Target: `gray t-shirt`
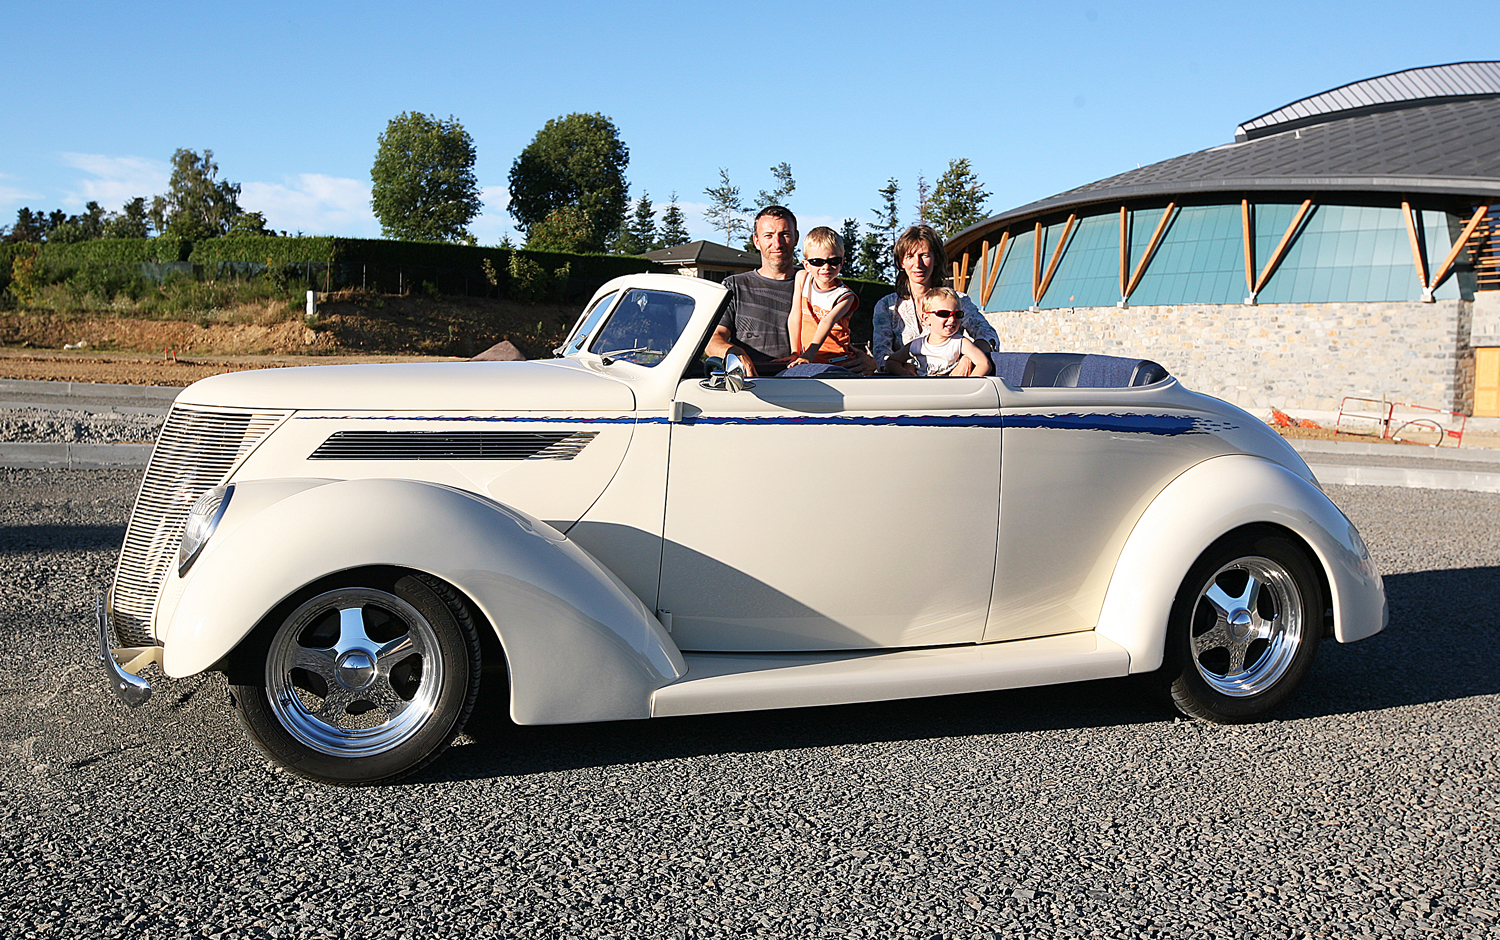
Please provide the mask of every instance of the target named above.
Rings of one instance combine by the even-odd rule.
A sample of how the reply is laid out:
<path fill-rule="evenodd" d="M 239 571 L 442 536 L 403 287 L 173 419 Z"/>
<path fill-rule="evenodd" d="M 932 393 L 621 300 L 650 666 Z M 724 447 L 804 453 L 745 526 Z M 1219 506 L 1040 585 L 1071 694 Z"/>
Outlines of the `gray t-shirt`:
<path fill-rule="evenodd" d="M 788 321 L 795 285 L 794 276 L 782 280 L 765 277 L 757 269 L 726 277 L 723 283 L 730 291 L 730 301 L 718 325 L 728 327 L 732 341 L 744 348 L 757 369 L 771 360 L 787 358 L 790 354 Z"/>

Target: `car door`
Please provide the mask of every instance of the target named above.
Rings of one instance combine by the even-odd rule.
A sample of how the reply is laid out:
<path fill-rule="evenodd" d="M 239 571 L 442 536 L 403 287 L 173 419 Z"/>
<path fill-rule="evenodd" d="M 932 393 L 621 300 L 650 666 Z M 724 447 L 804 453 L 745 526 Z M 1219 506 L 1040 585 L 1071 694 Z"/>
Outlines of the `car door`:
<path fill-rule="evenodd" d="M 671 434 L 659 608 L 670 613 L 674 639 L 683 650 L 752 651 L 894 648 L 978 642 L 983 635 L 995 572 L 1000 478 L 999 386 L 990 378 L 762 378 L 743 391 L 707 388 L 695 379 L 680 382 Z"/>

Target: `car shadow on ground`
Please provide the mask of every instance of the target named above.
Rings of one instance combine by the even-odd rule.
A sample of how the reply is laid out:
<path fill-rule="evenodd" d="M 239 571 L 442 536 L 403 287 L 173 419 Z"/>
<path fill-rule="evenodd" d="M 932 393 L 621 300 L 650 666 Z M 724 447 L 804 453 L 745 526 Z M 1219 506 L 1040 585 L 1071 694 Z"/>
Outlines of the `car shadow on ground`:
<path fill-rule="evenodd" d="M 0 554 L 7 555 L 34 552 L 69 550 L 118 549 L 124 540 L 126 529 L 124 525 L 95 524 L 85 525 L 58 524 L 54 525 L 0 525 Z"/>
<path fill-rule="evenodd" d="M 413 782 L 506 776 L 707 756 L 982 735 L 1000 735 L 1072 728 L 1149 724 L 1173 720 L 1174 715 L 1145 679 L 1117 679 L 1048 687 L 866 704 L 563 726 L 515 727 L 506 720 L 504 700 L 483 696 L 468 729 L 475 745 L 457 748 Z M 1299 695 L 1275 716 L 1287 721 L 1426 704 L 1500 692 L 1500 617 L 1489 603 L 1486 591 L 1500 579 L 1500 567 L 1413 572 L 1385 578 L 1391 622 L 1383 634 L 1356 644 L 1323 643 L 1313 673 Z"/>

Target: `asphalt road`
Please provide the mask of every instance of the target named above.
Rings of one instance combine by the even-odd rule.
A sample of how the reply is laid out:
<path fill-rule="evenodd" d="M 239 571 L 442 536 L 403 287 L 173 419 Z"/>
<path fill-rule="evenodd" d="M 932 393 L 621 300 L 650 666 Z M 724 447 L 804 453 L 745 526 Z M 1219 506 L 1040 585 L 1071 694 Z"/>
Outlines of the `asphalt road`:
<path fill-rule="evenodd" d="M 1276 720 L 1243 728 L 1176 720 L 1127 681 L 873 705 L 569 727 L 509 729 L 496 702 L 483 702 L 472 733 L 420 777 L 392 787 L 337 790 L 274 771 L 238 731 L 218 677 L 164 683 L 148 706 L 131 714 L 110 695 L 92 662 L 91 596 L 108 582 L 137 472 L 0 470 L 0 845 L 0 937 L 945 937 L 1494 937 L 1500 934 L 1499 619 L 1493 599 L 1500 559 L 1500 495 L 1367 487 L 1329 488 L 1358 524 L 1385 572 L 1393 616 L 1387 633 L 1357 645 L 1325 644 L 1306 690 Z"/>

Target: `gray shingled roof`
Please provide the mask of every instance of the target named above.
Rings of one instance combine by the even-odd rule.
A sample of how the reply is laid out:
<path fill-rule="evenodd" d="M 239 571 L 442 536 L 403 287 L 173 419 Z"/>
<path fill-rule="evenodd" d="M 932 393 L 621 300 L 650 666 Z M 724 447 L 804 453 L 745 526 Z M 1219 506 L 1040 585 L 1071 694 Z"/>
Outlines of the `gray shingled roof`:
<path fill-rule="evenodd" d="M 1235 140 L 1242 141 L 1286 129 L 1329 120 L 1328 115 L 1390 108 L 1404 103 L 1430 99 L 1475 97 L 1500 94 L 1500 61 L 1470 61 L 1401 71 L 1348 84 L 1289 104 L 1243 123 L 1236 130 Z"/>
<path fill-rule="evenodd" d="M 1155 196 L 1181 196 L 1194 193 L 1276 191 L 1300 193 L 1335 191 L 1424 193 L 1482 198 L 1500 197 L 1500 97 L 1499 93 L 1479 98 L 1418 101 L 1390 110 L 1345 115 L 1334 113 L 1317 123 L 1177 157 L 1082 186 L 990 217 L 950 239 L 950 248 L 962 247 L 976 235 L 1015 220 L 1090 205 Z"/>

